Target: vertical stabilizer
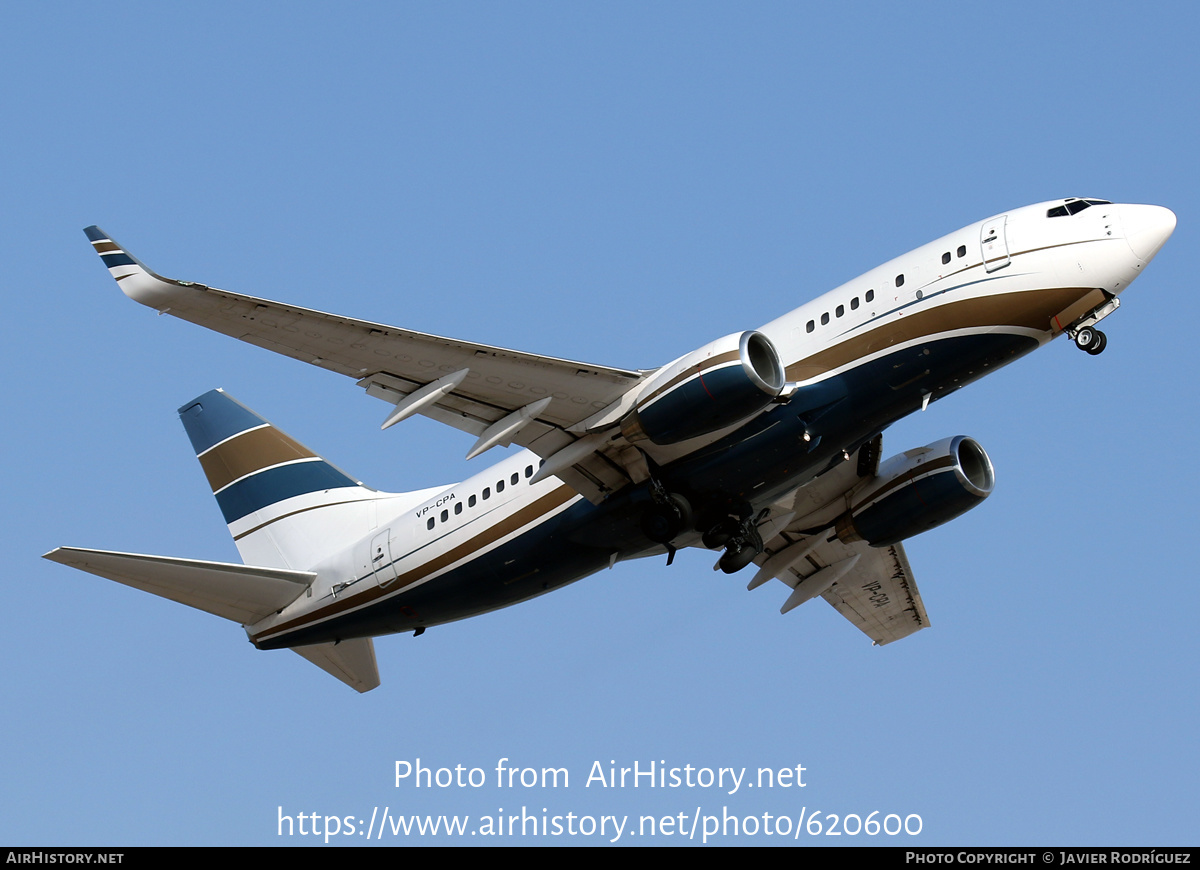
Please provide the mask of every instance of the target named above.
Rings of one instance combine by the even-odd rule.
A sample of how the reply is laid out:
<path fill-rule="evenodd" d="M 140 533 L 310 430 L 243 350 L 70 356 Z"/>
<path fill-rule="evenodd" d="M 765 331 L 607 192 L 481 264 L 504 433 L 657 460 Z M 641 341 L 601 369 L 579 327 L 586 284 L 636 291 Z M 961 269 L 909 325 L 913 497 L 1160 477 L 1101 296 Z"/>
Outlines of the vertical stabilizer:
<path fill-rule="evenodd" d="M 380 493 L 363 485 L 275 427 L 221 390 L 212 390 L 180 408 L 179 414 L 244 563 L 297 570 L 310 570 L 324 558 L 368 534 L 376 526 L 379 502 L 397 498 L 394 494 Z"/>

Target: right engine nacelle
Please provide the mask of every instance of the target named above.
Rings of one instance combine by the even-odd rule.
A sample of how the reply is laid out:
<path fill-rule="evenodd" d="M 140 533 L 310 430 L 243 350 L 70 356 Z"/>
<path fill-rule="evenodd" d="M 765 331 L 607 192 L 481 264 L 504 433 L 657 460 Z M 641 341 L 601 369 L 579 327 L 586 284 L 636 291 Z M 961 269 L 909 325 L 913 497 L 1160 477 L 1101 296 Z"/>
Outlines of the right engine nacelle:
<path fill-rule="evenodd" d="M 956 436 L 893 457 L 881 465 L 876 477 L 867 489 L 855 496 L 856 503 L 836 524 L 836 536 L 846 544 L 863 539 L 872 546 L 886 546 L 928 530 L 957 517 L 978 504 L 991 493 L 994 487 L 994 470 L 989 457 L 977 442 L 965 436 Z"/>
<path fill-rule="evenodd" d="M 755 330 L 720 338 L 662 368 L 645 387 L 634 408 L 621 422 L 622 432 L 631 443 L 645 438 L 658 445 L 668 445 L 713 432 L 744 420 L 766 407 L 780 394 L 785 384 L 784 368 L 775 347 L 766 336 Z"/>

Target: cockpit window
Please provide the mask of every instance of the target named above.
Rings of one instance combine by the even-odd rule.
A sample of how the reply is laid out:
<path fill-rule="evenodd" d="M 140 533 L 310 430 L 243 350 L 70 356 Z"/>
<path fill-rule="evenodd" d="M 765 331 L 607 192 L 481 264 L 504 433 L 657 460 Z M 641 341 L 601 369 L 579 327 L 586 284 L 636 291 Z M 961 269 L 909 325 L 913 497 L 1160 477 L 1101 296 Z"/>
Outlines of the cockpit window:
<path fill-rule="evenodd" d="M 1095 199 L 1088 199 L 1068 198 L 1064 204 L 1047 210 L 1047 218 L 1061 217 L 1076 214 L 1094 205 L 1100 205 L 1111 204 L 1110 201 Z"/>

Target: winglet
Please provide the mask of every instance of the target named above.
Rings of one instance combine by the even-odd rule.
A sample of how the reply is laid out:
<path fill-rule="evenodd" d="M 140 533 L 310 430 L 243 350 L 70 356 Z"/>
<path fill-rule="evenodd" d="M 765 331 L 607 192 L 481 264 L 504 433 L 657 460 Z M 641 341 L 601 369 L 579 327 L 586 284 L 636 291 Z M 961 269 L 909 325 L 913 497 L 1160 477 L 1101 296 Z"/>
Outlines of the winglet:
<path fill-rule="evenodd" d="M 161 311 L 168 309 L 172 300 L 184 285 L 180 282 L 164 278 L 151 270 L 135 257 L 126 251 L 98 226 L 85 227 L 85 233 L 108 270 L 126 295 L 135 301 Z"/>

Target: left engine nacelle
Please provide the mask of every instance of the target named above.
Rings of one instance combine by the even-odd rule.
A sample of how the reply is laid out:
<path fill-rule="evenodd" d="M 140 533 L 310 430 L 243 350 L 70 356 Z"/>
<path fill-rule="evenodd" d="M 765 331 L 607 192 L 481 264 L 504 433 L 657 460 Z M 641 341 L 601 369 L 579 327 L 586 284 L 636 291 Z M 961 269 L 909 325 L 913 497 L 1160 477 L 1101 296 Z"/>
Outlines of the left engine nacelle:
<path fill-rule="evenodd" d="M 785 373 L 777 351 L 769 338 L 756 331 L 749 331 L 723 337 L 665 366 L 645 386 L 633 410 L 622 419 L 621 430 L 628 441 L 649 440 L 658 445 L 670 445 L 733 425 L 763 409 L 781 393 L 785 384 Z"/>
<path fill-rule="evenodd" d="M 836 522 L 836 534 L 845 544 L 864 539 L 871 546 L 886 546 L 928 530 L 957 517 L 978 504 L 992 492 L 995 481 L 992 463 L 983 448 L 970 437 L 956 436 L 893 457 L 881 465 L 875 479 L 863 492 L 855 496 L 856 505 Z"/>

